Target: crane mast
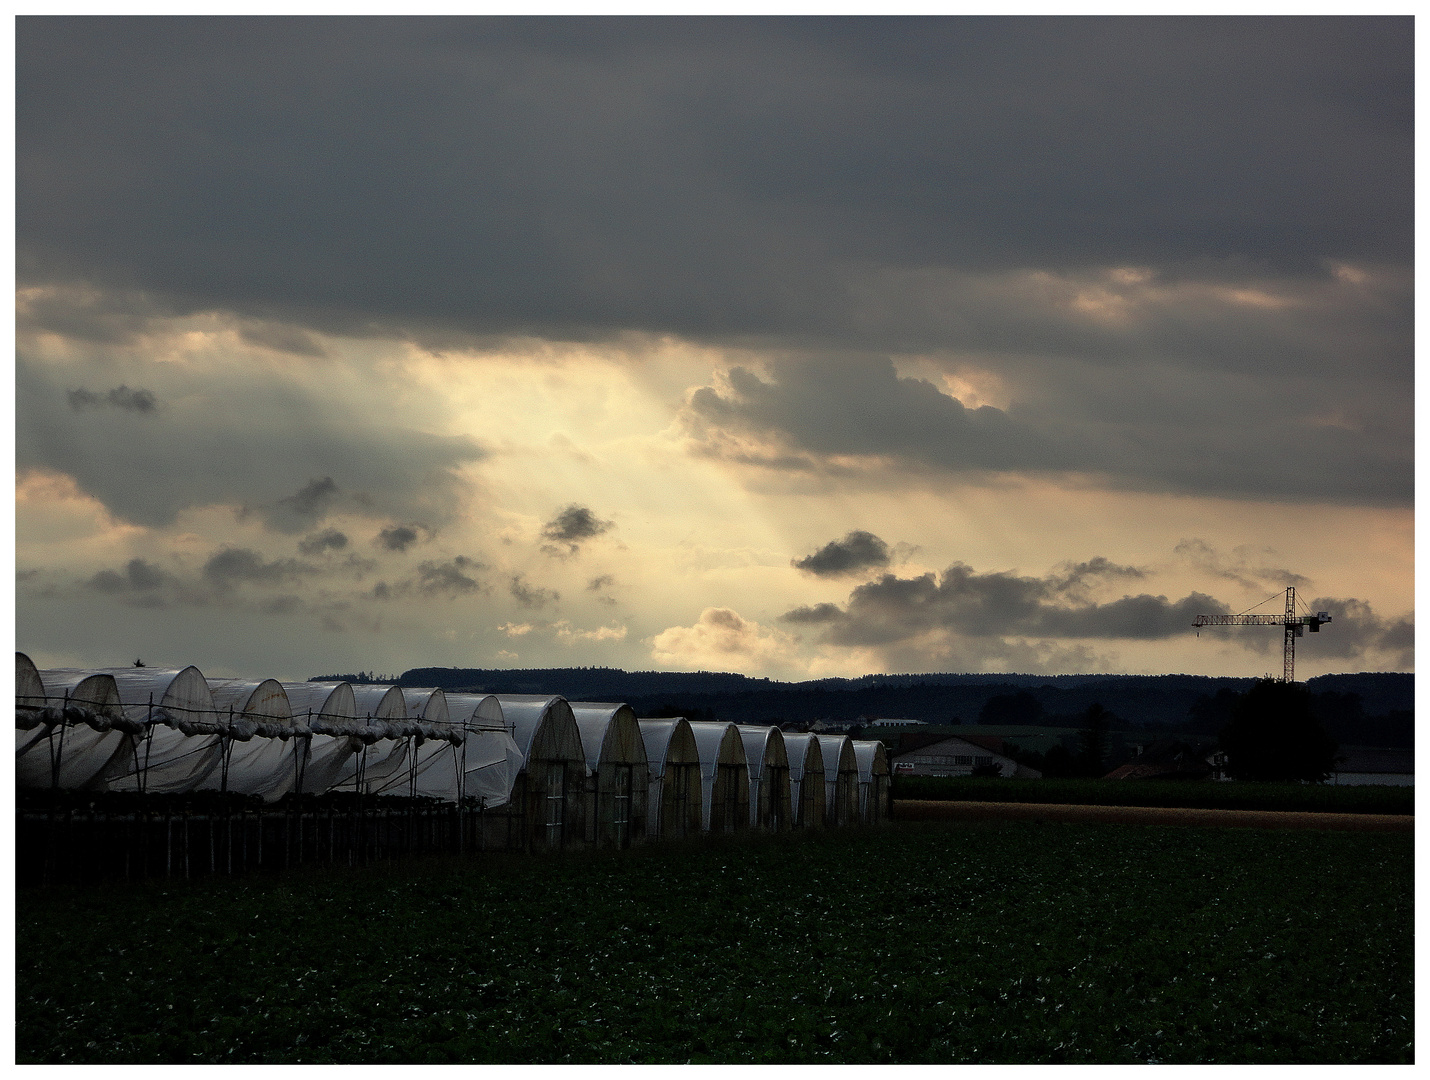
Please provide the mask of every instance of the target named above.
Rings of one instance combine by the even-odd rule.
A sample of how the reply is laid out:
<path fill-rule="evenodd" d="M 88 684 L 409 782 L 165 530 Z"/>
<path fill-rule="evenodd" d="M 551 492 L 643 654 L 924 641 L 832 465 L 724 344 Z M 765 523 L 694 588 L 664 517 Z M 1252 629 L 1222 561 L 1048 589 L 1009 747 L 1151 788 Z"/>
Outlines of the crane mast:
<path fill-rule="evenodd" d="M 1295 587 L 1287 587 L 1284 615 L 1259 614 L 1213 615 L 1197 615 L 1192 626 L 1198 629 L 1204 626 L 1221 625 L 1284 625 L 1283 675 L 1282 682 L 1294 683 L 1294 667 L 1295 639 L 1303 634 L 1308 627 L 1312 632 L 1319 632 L 1322 625 L 1331 621 L 1331 617 L 1325 610 L 1309 615 L 1301 616 L 1296 613 Z"/>

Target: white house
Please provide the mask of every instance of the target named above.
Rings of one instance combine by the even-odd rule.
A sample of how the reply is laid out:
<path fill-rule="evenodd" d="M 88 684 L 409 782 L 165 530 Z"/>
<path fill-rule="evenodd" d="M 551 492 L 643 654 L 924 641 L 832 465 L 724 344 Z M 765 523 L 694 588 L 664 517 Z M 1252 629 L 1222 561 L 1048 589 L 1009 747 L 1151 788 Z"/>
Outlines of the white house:
<path fill-rule="evenodd" d="M 1336 768 L 1328 782 L 1335 785 L 1359 785 L 1414 786 L 1414 751 L 1410 749 L 1342 746 L 1336 756 Z"/>

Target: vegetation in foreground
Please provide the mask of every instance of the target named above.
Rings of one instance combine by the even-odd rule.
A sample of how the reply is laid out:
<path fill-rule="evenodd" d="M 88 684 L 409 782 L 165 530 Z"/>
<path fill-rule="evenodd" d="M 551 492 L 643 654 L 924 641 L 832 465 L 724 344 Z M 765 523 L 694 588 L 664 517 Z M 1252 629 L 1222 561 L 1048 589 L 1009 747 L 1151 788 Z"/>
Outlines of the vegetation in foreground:
<path fill-rule="evenodd" d="M 979 777 L 896 777 L 891 788 L 894 800 L 967 800 L 1099 805 L 1351 813 L 1414 814 L 1414 787 L 1344 786 L 1296 783 L 1078 779 L 1014 779 Z"/>
<path fill-rule="evenodd" d="M 882 829 L 654 846 L 624 853 L 413 863 L 377 869 L 87 890 L 18 892 L 16 997 L 19 1062 L 1410 1062 L 1412 1058 L 1412 844 L 1409 836 L 1066 825 L 898 825 Z"/>

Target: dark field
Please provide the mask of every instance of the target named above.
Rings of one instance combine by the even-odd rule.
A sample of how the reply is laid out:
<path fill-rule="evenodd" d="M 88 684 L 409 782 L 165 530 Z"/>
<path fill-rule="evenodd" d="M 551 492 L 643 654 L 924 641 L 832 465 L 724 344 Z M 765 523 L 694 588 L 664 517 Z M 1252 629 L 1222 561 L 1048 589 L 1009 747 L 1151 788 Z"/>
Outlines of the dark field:
<path fill-rule="evenodd" d="M 411 863 L 399 867 L 180 884 L 20 891 L 17 895 L 16 1058 L 23 1062 L 1402 1062 L 1412 1061 L 1412 836 L 1323 832 L 1270 832 L 1057 824 L 957 825 L 901 823 L 875 830 L 653 846 L 627 853 Z"/>
<path fill-rule="evenodd" d="M 894 800 L 962 800 L 1057 803 L 1087 805 L 1115 805 L 1310 812 L 1398 814 L 1414 814 L 1414 788 L 1410 786 L 1340 786 L 1291 783 L 1078 779 L 1011 779 L 987 777 L 897 777 L 892 784 Z"/>

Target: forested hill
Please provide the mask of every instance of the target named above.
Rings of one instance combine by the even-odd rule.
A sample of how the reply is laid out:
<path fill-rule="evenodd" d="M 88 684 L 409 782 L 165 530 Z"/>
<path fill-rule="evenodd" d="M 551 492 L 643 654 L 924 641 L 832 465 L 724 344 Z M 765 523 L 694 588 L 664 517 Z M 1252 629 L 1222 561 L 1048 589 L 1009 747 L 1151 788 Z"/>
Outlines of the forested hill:
<path fill-rule="evenodd" d="M 1081 713 L 1094 701 L 1134 725 L 1182 725 L 1193 719 L 1193 708 L 1225 691 L 1240 692 L 1254 680 L 1183 675 L 1107 675 L 933 674 L 871 675 L 856 679 L 828 679 L 791 683 L 718 672 L 630 672 L 609 668 L 498 669 L 420 668 L 404 672 L 398 684 L 487 693 L 561 694 L 571 700 L 628 702 L 642 717 L 659 714 L 717 718 L 739 722 L 805 722 L 823 718 L 887 717 L 917 719 L 937 723 L 1034 723 L 1075 725 Z M 1397 726 L 1409 725 L 1413 706 L 1413 675 L 1402 673 L 1364 673 L 1320 676 L 1306 684 L 1317 698 L 1337 705 L 1335 711 L 1371 718 L 1404 713 Z M 373 681 L 343 674 L 319 678 Z"/>

